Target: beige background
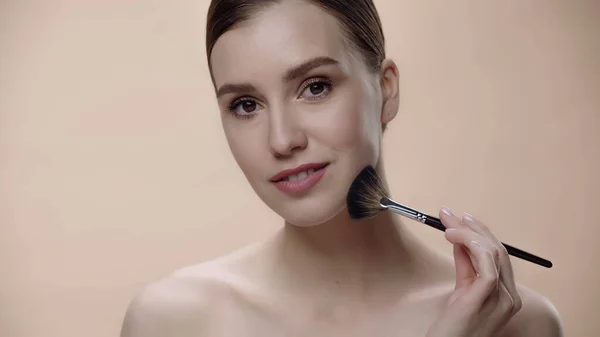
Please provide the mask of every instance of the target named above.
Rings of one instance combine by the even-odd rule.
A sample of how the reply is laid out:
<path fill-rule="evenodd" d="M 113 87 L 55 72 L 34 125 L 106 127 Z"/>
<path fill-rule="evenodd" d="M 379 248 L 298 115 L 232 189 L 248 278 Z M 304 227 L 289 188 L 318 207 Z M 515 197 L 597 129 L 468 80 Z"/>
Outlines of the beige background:
<path fill-rule="evenodd" d="M 0 337 L 74 337 L 117 336 L 125 308 L 135 291 L 146 283 L 178 267 L 212 258 L 264 237 L 279 226 L 278 218 L 257 199 L 236 167 L 223 136 L 206 65 L 203 34 L 208 0 L 149 1 L 1 0 L 0 9 Z M 547 269 L 515 260 L 518 280 L 550 298 L 561 312 L 568 336 L 598 336 L 600 225 L 597 212 L 600 205 L 600 2 L 555 0 L 507 1 L 453 0 L 377 1 L 387 35 L 389 55 L 397 60 L 402 70 L 402 108 L 385 137 L 387 165 L 394 197 L 426 212 L 436 212 L 444 203 L 458 211 L 469 211 L 483 218 L 502 240 L 554 260 L 555 268 Z M 439 232 L 414 223 L 414 228 L 424 240 L 446 251 L 451 249 Z"/>

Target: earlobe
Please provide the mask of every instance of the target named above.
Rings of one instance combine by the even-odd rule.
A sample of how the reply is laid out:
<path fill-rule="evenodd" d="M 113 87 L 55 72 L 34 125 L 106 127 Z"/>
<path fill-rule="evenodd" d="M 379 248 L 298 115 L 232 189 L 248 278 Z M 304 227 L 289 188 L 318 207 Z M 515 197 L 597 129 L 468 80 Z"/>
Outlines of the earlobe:
<path fill-rule="evenodd" d="M 382 62 L 381 73 L 382 102 L 383 102 L 381 114 L 381 122 L 384 124 L 388 123 L 396 117 L 399 107 L 399 80 L 398 69 L 395 63 L 391 60 L 386 59 Z"/>

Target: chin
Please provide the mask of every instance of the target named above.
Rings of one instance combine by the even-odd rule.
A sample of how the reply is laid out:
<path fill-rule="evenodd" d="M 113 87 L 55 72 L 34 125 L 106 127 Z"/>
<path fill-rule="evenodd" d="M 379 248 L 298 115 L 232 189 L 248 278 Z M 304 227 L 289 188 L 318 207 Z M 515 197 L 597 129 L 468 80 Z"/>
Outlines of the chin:
<path fill-rule="evenodd" d="M 318 210 L 314 209 L 309 211 L 301 212 L 291 212 L 287 214 L 279 214 L 284 218 L 286 222 L 292 225 L 299 227 L 311 227 L 315 226 L 320 225 L 330 220 L 338 215 L 342 212 L 346 212 L 346 209 L 344 205 L 334 209 L 324 209 Z"/>
<path fill-rule="evenodd" d="M 303 199 L 291 201 L 283 201 L 280 199 L 271 203 L 267 202 L 268 206 L 288 223 L 298 227 L 310 227 L 322 224 L 332 219 L 341 213 L 346 211 L 345 196 L 339 197 L 335 197 L 326 192 L 323 196 L 307 197 Z"/>

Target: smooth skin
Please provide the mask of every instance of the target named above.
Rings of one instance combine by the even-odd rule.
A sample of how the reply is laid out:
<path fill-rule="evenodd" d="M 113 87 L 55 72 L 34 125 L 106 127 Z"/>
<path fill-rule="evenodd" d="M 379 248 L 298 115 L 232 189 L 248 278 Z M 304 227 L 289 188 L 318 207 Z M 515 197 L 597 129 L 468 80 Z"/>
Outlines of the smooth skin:
<path fill-rule="evenodd" d="M 398 217 L 388 212 L 360 221 L 351 221 L 345 209 L 345 196 L 352 180 L 365 165 L 374 165 L 385 181 L 381 153 L 382 123 L 390 123 L 397 115 L 399 104 L 398 69 L 392 60 L 386 60 L 378 73 L 369 72 L 357 51 L 350 47 L 336 19 L 312 4 L 297 0 L 284 0 L 257 13 L 250 21 L 226 33 L 217 42 L 210 58 L 224 130 L 233 156 L 252 187 L 265 204 L 285 220 L 285 225 L 270 238 L 217 259 L 181 269 L 143 289 L 130 304 L 122 328 L 121 337 L 204 337 L 337 336 L 378 337 L 391 336 L 471 337 L 512 336 L 561 337 L 562 331 L 559 315 L 550 302 L 540 295 L 516 283 L 509 257 L 501 244 L 484 224 L 470 215 L 455 216 L 445 207 L 439 215 L 448 230 L 444 235 L 454 247 L 453 259 L 421 242 Z M 269 180 L 276 172 L 310 162 L 328 162 L 329 166 L 321 181 L 305 193 L 293 196 L 280 192 Z"/>

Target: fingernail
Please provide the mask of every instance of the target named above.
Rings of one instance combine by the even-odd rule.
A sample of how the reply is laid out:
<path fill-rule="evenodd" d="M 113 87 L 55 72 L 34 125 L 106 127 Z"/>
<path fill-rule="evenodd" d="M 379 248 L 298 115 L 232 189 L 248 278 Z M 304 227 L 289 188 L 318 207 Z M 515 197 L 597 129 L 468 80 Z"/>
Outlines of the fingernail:
<path fill-rule="evenodd" d="M 442 206 L 442 212 L 448 215 L 452 216 L 454 215 L 450 210 L 448 207 L 444 206 L 443 208 Z"/>
<path fill-rule="evenodd" d="M 468 213 L 464 213 L 463 218 L 467 221 L 471 222 L 475 222 L 476 221 L 474 216 Z"/>
<path fill-rule="evenodd" d="M 457 232 L 458 230 L 459 229 L 453 228 L 446 228 L 446 232 Z"/>

